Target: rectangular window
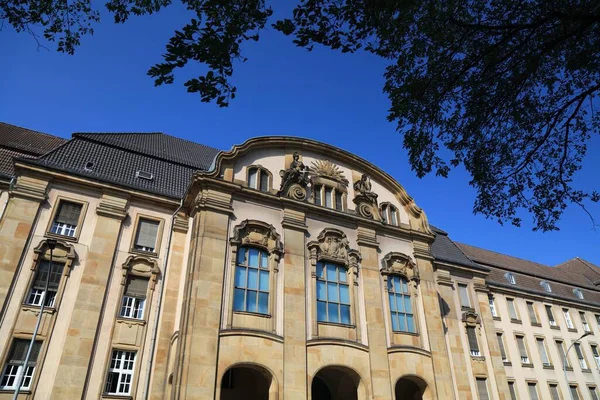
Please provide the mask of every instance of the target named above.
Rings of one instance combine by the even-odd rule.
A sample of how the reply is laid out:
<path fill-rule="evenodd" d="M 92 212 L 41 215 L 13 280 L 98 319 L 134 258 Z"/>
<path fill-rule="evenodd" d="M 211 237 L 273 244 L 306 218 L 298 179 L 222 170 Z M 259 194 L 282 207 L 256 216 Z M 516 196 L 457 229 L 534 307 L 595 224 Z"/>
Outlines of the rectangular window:
<path fill-rule="evenodd" d="M 507 305 L 509 313 L 510 318 L 514 320 L 519 320 L 517 312 L 515 307 L 514 300 L 509 298 L 507 300 Z"/>
<path fill-rule="evenodd" d="M 571 319 L 569 311 L 567 308 L 563 309 L 563 313 L 568 330 L 569 329 L 574 329 L 574 326 Z"/>
<path fill-rule="evenodd" d="M 113 350 L 107 377 L 105 388 L 105 393 L 113 395 L 126 395 L 130 394 L 132 382 L 136 353 L 135 351 Z"/>
<path fill-rule="evenodd" d="M 333 201 L 332 197 L 333 195 L 332 188 L 328 187 L 325 187 L 325 206 L 329 208 L 333 208 L 333 206 L 332 201 Z"/>
<path fill-rule="evenodd" d="M 517 398 L 514 381 L 509 381 L 508 384 L 511 400 L 517 400 Z"/>
<path fill-rule="evenodd" d="M 248 174 L 248 186 L 253 189 L 257 189 L 257 185 L 258 169 L 256 168 L 250 168 Z"/>
<path fill-rule="evenodd" d="M 480 356 L 481 354 L 479 348 L 477 339 L 476 328 L 471 326 L 467 326 L 466 328 L 467 336 L 469 344 L 470 352 L 471 356 Z"/>
<path fill-rule="evenodd" d="M 339 323 L 348 325 L 351 324 L 350 309 L 350 291 L 346 268 L 337 264 L 317 262 L 317 271 L 317 320 L 321 322 L 326 322 Z"/>
<path fill-rule="evenodd" d="M 531 400 L 539 400 L 538 394 L 537 391 L 537 384 L 533 382 L 527 382 L 529 394 Z"/>
<path fill-rule="evenodd" d="M 600 368 L 600 353 L 599 353 L 597 345 L 591 345 L 591 349 L 596 365 L 599 370 Z"/>
<path fill-rule="evenodd" d="M 536 338 L 536 340 L 540 357 L 544 366 L 550 366 L 551 364 L 545 347 L 544 340 L 543 338 Z"/>
<path fill-rule="evenodd" d="M 487 386 L 487 382 L 485 378 L 477 378 L 476 380 L 479 399 L 480 400 L 489 400 L 489 396 Z"/>
<path fill-rule="evenodd" d="M 462 284 L 458 284 L 458 289 L 461 307 L 466 308 L 471 308 L 471 304 L 469 296 L 468 291 L 467 285 Z"/>
<path fill-rule="evenodd" d="M 587 363 L 584 356 L 582 352 L 581 346 L 579 343 L 575 343 L 574 345 L 575 351 L 577 355 L 581 369 L 586 370 L 588 369 Z"/>
<path fill-rule="evenodd" d="M 159 221 L 151 220 L 143 218 L 140 218 L 138 224 L 134 246 L 136 250 L 155 253 L 155 251 L 159 226 L 160 225 Z"/>
<path fill-rule="evenodd" d="M 553 315 L 552 308 L 550 305 L 545 305 L 545 307 L 550 326 L 557 326 L 556 321 Z"/>
<path fill-rule="evenodd" d="M 412 307 L 408 283 L 406 279 L 396 275 L 388 276 L 388 291 L 392 325 L 392 330 L 396 332 L 416 332 Z"/>
<path fill-rule="evenodd" d="M 234 281 L 234 300 L 233 311 L 251 312 L 263 314 L 268 314 L 269 294 L 270 281 L 268 256 L 266 252 L 253 248 L 242 247 L 238 250 Z"/>
<path fill-rule="evenodd" d="M 496 308 L 495 301 L 493 296 L 489 295 L 488 297 L 491 313 L 493 317 L 498 317 L 497 309 Z"/>
<path fill-rule="evenodd" d="M 516 336 L 516 338 L 520 354 L 521 362 L 524 364 L 529 364 L 530 362 L 525 342 L 525 340 L 524 336 Z"/>
<path fill-rule="evenodd" d="M 130 275 L 127 278 L 125 291 L 123 297 L 121 309 L 119 317 L 139 319 L 144 319 L 144 309 L 149 279 L 145 277 Z"/>
<path fill-rule="evenodd" d="M 585 314 L 584 312 L 579 312 L 583 328 L 585 332 L 591 332 L 590 326 L 589 325 L 586 319 Z"/>
<path fill-rule="evenodd" d="M 259 190 L 263 192 L 268 192 L 269 188 L 269 176 L 266 172 L 261 169 L 260 172 L 260 181 Z"/>
<path fill-rule="evenodd" d="M 549 388 L 551 396 L 551 400 L 561 400 L 559 389 L 557 384 L 549 384 Z"/>
<path fill-rule="evenodd" d="M 565 349 L 564 344 L 562 341 L 556 340 L 558 341 L 555 341 L 561 359 L 561 363 L 564 369 L 565 368 L 571 368 L 570 364 L 568 359 L 565 358 Z M 565 366 L 565 362 L 566 360 L 566 364 Z"/>
<path fill-rule="evenodd" d="M 61 200 L 58 206 L 58 210 L 55 215 L 50 231 L 55 234 L 72 237 L 76 236 L 77 227 L 82 208 L 82 204 L 74 203 Z"/>
<path fill-rule="evenodd" d="M 22 380 L 21 389 L 29 389 L 31 384 L 32 378 L 35 371 L 36 364 L 42 343 L 41 341 L 35 341 L 32 348 L 26 369 L 23 371 L 23 366 L 29 347 L 31 341 L 28 339 L 14 339 L 6 361 L 0 382 L 0 389 L 7 390 L 12 390 L 16 389 L 18 376 L 22 375 Z"/>
<path fill-rule="evenodd" d="M 314 205 L 322 205 L 322 185 L 314 185 L 313 188 Z"/>
<path fill-rule="evenodd" d="M 597 389 L 595 386 L 590 386 L 588 387 L 589 391 L 591 400 L 600 400 L 599 397 Z"/>
<path fill-rule="evenodd" d="M 343 211 L 343 196 L 341 192 L 336 190 L 335 193 L 335 202 L 336 210 L 341 211 Z"/>
<path fill-rule="evenodd" d="M 580 398 L 578 390 L 577 385 L 569 385 L 569 388 L 572 400 L 579 400 Z"/>
<path fill-rule="evenodd" d="M 529 314 L 530 322 L 533 324 L 538 324 L 538 320 L 537 315 L 535 311 L 534 304 L 533 302 L 526 302 L 527 306 L 528 314 Z"/>
<path fill-rule="evenodd" d="M 509 360 L 507 356 L 507 355 L 504 344 L 503 334 L 498 332 L 497 335 L 497 337 L 500 349 L 502 360 L 504 362 L 508 362 Z"/>
<path fill-rule="evenodd" d="M 52 268 L 50 268 L 50 261 L 44 260 L 39 263 L 36 271 L 34 280 L 25 301 L 26 304 L 36 306 L 41 306 L 42 302 L 42 298 L 44 298 L 44 307 L 54 307 L 55 300 L 62 275 L 64 264 L 53 262 L 52 264 Z M 48 279 L 48 290 L 45 294 L 46 282 Z M 51 275 L 47 275 L 49 271 Z"/>

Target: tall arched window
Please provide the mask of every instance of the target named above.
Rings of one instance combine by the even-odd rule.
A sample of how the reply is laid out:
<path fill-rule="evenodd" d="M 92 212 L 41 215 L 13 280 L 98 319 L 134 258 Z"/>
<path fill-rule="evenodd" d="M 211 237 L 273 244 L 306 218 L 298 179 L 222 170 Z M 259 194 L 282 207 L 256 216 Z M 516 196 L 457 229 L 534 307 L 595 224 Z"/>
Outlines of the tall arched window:
<path fill-rule="evenodd" d="M 395 226 L 399 226 L 399 220 L 398 209 L 393 205 L 389 203 L 382 203 L 380 209 L 382 219 L 384 223 Z"/>
<path fill-rule="evenodd" d="M 250 247 L 241 247 L 238 251 L 234 282 L 234 296 L 233 307 L 234 311 L 250 312 L 264 314 L 269 314 L 269 270 L 268 253 L 262 250 Z"/>
<path fill-rule="evenodd" d="M 249 166 L 247 174 L 247 183 L 248 187 L 265 192 L 269 192 L 270 188 L 270 174 L 265 168 L 258 166 Z"/>
<path fill-rule="evenodd" d="M 326 322 L 339 323 L 351 325 L 350 306 L 350 290 L 348 282 L 347 271 L 345 267 L 338 264 L 327 262 L 318 262 L 316 268 L 317 320 L 320 322 Z"/>
<path fill-rule="evenodd" d="M 388 291 L 392 325 L 392 330 L 395 332 L 409 332 L 414 333 L 416 332 L 412 305 L 408 283 L 406 278 L 397 275 L 393 275 L 388 278 Z"/>

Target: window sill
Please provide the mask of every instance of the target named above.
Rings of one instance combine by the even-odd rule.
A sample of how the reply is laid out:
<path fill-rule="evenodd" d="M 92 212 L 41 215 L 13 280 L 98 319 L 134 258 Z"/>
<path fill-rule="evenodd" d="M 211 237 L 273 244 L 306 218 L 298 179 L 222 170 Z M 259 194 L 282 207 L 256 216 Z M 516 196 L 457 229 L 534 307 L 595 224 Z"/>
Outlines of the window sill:
<path fill-rule="evenodd" d="M 39 306 L 28 304 L 22 304 L 22 308 L 29 311 L 38 312 L 41 308 L 41 306 Z M 51 315 L 55 314 L 57 310 L 53 307 L 49 307 L 45 306 L 43 312 L 44 314 L 48 314 Z"/>
<path fill-rule="evenodd" d="M 560 330 L 560 327 L 556 325 L 550 325 L 550 328 L 556 330 Z"/>
<path fill-rule="evenodd" d="M 485 356 L 471 356 L 471 359 L 474 361 L 485 361 Z"/>
<path fill-rule="evenodd" d="M 513 323 L 520 324 L 522 324 L 522 321 L 520 319 L 516 319 L 512 318 L 509 320 Z"/>
<path fill-rule="evenodd" d="M 504 366 L 512 366 L 512 362 L 508 361 L 503 361 Z"/>
<path fill-rule="evenodd" d="M 318 324 L 325 325 L 335 326 L 347 328 L 355 329 L 357 325 L 339 323 L 323 321 L 317 321 Z"/>
<path fill-rule="evenodd" d="M 589 369 L 582 369 L 581 371 L 585 373 L 590 373 L 592 372 L 591 369 L 587 368 Z"/>
<path fill-rule="evenodd" d="M 29 395 L 32 393 L 30 389 L 21 389 L 18 394 Z M 12 394 L 15 393 L 15 389 L 0 389 L 0 393 L 8 393 Z"/>
<path fill-rule="evenodd" d="M 576 328 L 568 328 L 568 332 L 578 333 L 576 332 L 578 332 Z"/>
<path fill-rule="evenodd" d="M 467 306 L 461 306 L 461 311 L 468 311 L 475 312 L 475 309 L 473 307 Z"/>
<path fill-rule="evenodd" d="M 130 253 L 144 256 L 149 257 L 157 258 L 158 257 L 158 253 L 156 252 L 152 252 L 140 250 L 133 248 L 132 247 L 129 251 Z"/>
<path fill-rule="evenodd" d="M 104 394 L 100 397 L 103 399 L 133 399 L 133 396 L 129 395 L 125 395 L 109 394 Z"/>
<path fill-rule="evenodd" d="M 501 321 L 501 317 L 497 316 L 493 316 L 493 320 L 500 321 Z"/>
<path fill-rule="evenodd" d="M 63 235 L 54 233 L 48 231 L 45 234 L 46 237 L 59 239 L 62 240 L 72 242 L 78 242 L 79 237 L 78 235 L 74 236 Z"/>
<path fill-rule="evenodd" d="M 416 332 L 404 331 L 392 331 L 393 334 L 401 334 L 405 335 L 416 336 L 418 337 L 420 335 Z"/>
<path fill-rule="evenodd" d="M 573 371 L 573 368 L 569 366 L 565 367 L 567 368 L 563 368 L 563 370 L 569 371 Z"/>
<path fill-rule="evenodd" d="M 538 322 L 531 322 L 531 326 L 536 327 L 542 327 L 542 324 Z"/>
<path fill-rule="evenodd" d="M 531 363 L 523 363 L 521 364 L 523 368 L 534 368 L 534 365 Z"/>
<path fill-rule="evenodd" d="M 543 369 L 552 370 L 554 370 L 554 366 L 550 364 L 551 365 L 543 365 Z"/>
<path fill-rule="evenodd" d="M 271 318 L 271 316 L 270 314 L 266 314 L 255 312 L 242 311 L 238 311 L 234 310 L 233 312 L 234 314 L 247 315 L 266 318 Z"/>
<path fill-rule="evenodd" d="M 146 326 L 146 320 L 144 319 L 139 319 L 123 317 L 117 317 L 116 319 L 117 323 L 124 323 L 134 325 Z"/>

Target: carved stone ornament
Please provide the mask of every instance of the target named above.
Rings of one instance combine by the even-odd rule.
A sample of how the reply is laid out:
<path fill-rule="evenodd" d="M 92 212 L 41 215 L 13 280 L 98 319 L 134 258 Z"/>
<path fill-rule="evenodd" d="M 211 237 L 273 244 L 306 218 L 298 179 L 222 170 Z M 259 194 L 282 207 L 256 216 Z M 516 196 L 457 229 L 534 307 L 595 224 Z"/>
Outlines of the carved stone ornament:
<path fill-rule="evenodd" d="M 65 264 L 65 272 L 68 277 L 70 275 L 71 267 L 77 256 L 73 245 L 63 240 L 56 240 L 55 247 L 52 253 L 52 258 L 53 262 Z M 50 260 L 50 249 L 48 245 L 48 240 L 42 240 L 34 249 L 34 253 L 33 262 L 31 266 L 31 270 L 35 270 L 41 260 Z"/>
<path fill-rule="evenodd" d="M 149 257 L 137 255 L 130 255 L 122 265 L 122 285 L 126 285 L 127 276 L 128 274 L 145 277 L 149 278 L 150 288 L 152 290 L 154 289 L 157 278 L 160 274 L 160 269 L 156 260 L 156 259 Z"/>
<path fill-rule="evenodd" d="M 344 176 L 340 168 L 328 160 L 317 160 L 312 162 L 312 167 L 311 172 L 317 176 L 329 178 L 333 180 L 343 184 L 345 186 L 347 186 L 349 182 Z"/>
<path fill-rule="evenodd" d="M 356 276 L 358 273 L 358 266 L 361 260 L 360 252 L 350 249 L 348 240 L 346 236 L 342 231 L 332 228 L 325 228 L 319 235 L 316 241 L 309 242 L 307 246 L 310 252 L 310 260 L 313 267 L 313 273 L 317 273 L 314 270 L 318 261 L 327 261 L 340 264 L 351 270 Z"/>
<path fill-rule="evenodd" d="M 310 182 L 308 174 L 309 169 L 299 160 L 300 156 L 298 152 L 294 152 L 293 156 L 293 160 L 288 169 L 282 170 L 279 172 L 282 179 L 280 189 L 277 195 L 289 197 L 301 201 L 305 200 L 307 195 L 306 187 Z"/>
<path fill-rule="evenodd" d="M 384 276 L 391 275 L 400 275 L 404 277 L 409 281 L 413 281 L 418 282 L 420 278 L 418 268 L 415 262 L 406 254 L 398 252 L 390 252 L 383 258 L 382 263 L 381 272 Z"/>
<path fill-rule="evenodd" d="M 481 320 L 478 314 L 473 310 L 468 310 L 462 313 L 462 321 L 468 326 L 476 326 L 481 324 Z"/>
<path fill-rule="evenodd" d="M 382 220 L 379 210 L 377 199 L 378 195 L 371 191 L 372 187 L 369 177 L 364 173 L 361 178 L 354 183 L 355 197 L 353 200 L 356 206 L 356 213 L 363 217 L 380 221 Z"/>
<path fill-rule="evenodd" d="M 272 225 L 256 220 L 245 220 L 234 228 L 234 235 L 230 240 L 231 244 L 238 247 L 246 245 L 249 245 L 261 248 L 271 254 L 275 254 L 276 262 L 283 253 L 283 246 L 280 239 L 280 236 Z"/>

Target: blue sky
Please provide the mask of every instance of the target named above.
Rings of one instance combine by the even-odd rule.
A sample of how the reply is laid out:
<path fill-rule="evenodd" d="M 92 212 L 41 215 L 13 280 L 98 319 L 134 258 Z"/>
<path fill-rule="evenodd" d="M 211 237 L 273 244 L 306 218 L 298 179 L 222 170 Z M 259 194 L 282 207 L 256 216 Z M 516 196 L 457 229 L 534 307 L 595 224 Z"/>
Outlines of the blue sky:
<path fill-rule="evenodd" d="M 154 16 L 135 18 L 122 25 L 114 25 L 106 14 L 93 36 L 84 38 L 74 57 L 38 48 L 29 35 L 17 34 L 6 28 L 0 34 L 0 42 L 4 57 L 0 65 L 0 120 L 17 125 L 65 137 L 74 132 L 160 131 L 222 149 L 227 149 L 257 135 L 288 135 L 308 137 L 338 146 L 371 161 L 395 177 L 426 212 L 430 222 L 448 231 L 454 240 L 551 265 L 579 256 L 600 266 L 600 229 L 595 231 L 588 216 L 575 205 L 567 209 L 560 223 L 561 231 L 549 233 L 532 232 L 530 219 L 526 215 L 523 227 L 501 226 L 494 221 L 472 213 L 475 191 L 468 185 L 469 177 L 463 170 L 454 170 L 448 179 L 431 176 L 419 180 L 410 169 L 400 134 L 396 133 L 394 124 L 385 121 L 389 102 L 382 92 L 384 61 L 368 54 L 345 55 L 318 48 L 311 52 L 296 48 L 289 39 L 271 29 L 263 33 L 260 41 L 244 46 L 244 54 L 250 60 L 236 67 L 233 79 L 239 93 L 229 108 L 219 108 L 213 104 L 201 103 L 197 95 L 187 93 L 182 85 L 186 78 L 199 74 L 203 67 L 195 64 L 177 73 L 175 84 L 156 88 L 146 73 L 149 67 L 158 62 L 173 31 L 182 26 L 188 17 L 177 5 Z M 600 169 L 600 138 L 596 137 L 589 145 L 583 171 L 577 175 L 576 182 L 583 187 L 600 189 L 596 172 Z M 589 210 L 600 220 L 600 205 L 592 205 Z"/>

